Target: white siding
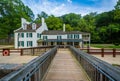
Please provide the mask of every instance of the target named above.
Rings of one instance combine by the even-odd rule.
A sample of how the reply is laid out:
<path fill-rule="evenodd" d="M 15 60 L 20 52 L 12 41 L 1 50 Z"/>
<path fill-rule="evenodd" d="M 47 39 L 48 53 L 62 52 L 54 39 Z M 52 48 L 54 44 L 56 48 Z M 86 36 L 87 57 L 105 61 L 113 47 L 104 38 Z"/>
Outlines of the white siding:
<path fill-rule="evenodd" d="M 45 35 L 48 36 L 48 39 L 57 39 L 57 35 Z"/>
<path fill-rule="evenodd" d="M 82 39 L 82 34 L 79 34 L 79 39 Z"/>
<path fill-rule="evenodd" d="M 67 34 L 65 35 L 61 35 L 62 37 L 62 39 L 67 39 Z"/>
<path fill-rule="evenodd" d="M 24 37 L 22 38 L 23 37 L 18 37 L 18 33 L 15 33 L 15 48 L 27 48 L 28 46 L 27 45 L 27 41 L 32 41 L 33 43 L 33 47 L 36 47 L 37 45 L 37 40 L 36 33 L 34 32 L 24 32 Z M 18 41 L 24 41 L 24 47 L 18 47 Z M 32 33 L 32 37 L 27 37 L 27 33 Z"/>
<path fill-rule="evenodd" d="M 32 40 L 33 42 L 33 47 L 37 47 L 37 33 L 35 32 L 34 31 Z"/>
<path fill-rule="evenodd" d="M 22 18 L 21 21 L 22 19 L 21 25 L 22 27 L 16 30 L 15 29 L 15 40 L 14 38 L 15 42 L 15 48 L 28 48 L 27 43 L 27 41 L 32 41 L 33 45 L 33 47 L 37 47 L 37 40 L 41 38 L 37 38 L 37 33 L 41 34 L 43 31 L 48 30 L 47 26 L 45 22 L 41 24 L 43 25 L 39 27 L 36 31 L 37 32 L 22 32 L 24 33 L 24 37 L 23 38 L 19 37 L 18 36 L 18 32 L 16 32 L 18 30 L 24 27 L 23 26 L 24 23 L 29 24 L 26 20 Z M 24 41 L 24 47 L 18 47 L 18 41 Z M 27 37 L 26 33 L 27 34 L 28 33 L 32 33 L 32 39 L 31 37 Z M 21 31 L 20 33 L 22 33 Z"/>
<path fill-rule="evenodd" d="M 43 35 L 42 34 L 41 39 L 43 39 L 43 36 L 47 36 L 48 39 L 57 39 L 57 36 L 62 36 L 62 39 L 68 39 L 67 36 L 67 34 L 63 35 Z M 82 39 L 82 34 L 79 34 L 79 39 Z M 73 40 L 74 38 L 74 33 L 73 35 Z"/>
<path fill-rule="evenodd" d="M 18 35 L 17 37 L 18 33 L 15 33 L 14 37 L 15 35 L 14 39 L 15 43 L 14 41 L 15 48 L 18 48 Z"/>

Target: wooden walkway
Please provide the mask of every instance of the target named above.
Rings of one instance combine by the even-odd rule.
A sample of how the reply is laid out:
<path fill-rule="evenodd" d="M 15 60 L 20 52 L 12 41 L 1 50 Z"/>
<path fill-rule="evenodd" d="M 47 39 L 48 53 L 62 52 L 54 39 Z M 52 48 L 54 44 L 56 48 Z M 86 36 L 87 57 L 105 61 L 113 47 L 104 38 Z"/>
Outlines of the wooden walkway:
<path fill-rule="evenodd" d="M 46 81 L 89 81 L 87 77 L 83 71 L 82 70 L 81 66 L 77 63 L 76 59 L 72 56 L 71 52 L 67 49 L 59 49 L 55 57 L 56 58 L 54 58 L 48 73 L 46 76 L 47 77 L 43 80 Z"/>

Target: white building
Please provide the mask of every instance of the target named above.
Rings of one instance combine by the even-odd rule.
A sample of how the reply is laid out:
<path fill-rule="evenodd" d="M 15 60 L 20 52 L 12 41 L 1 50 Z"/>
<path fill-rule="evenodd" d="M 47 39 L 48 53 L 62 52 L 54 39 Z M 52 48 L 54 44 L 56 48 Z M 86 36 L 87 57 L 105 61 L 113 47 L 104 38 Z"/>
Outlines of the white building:
<path fill-rule="evenodd" d="M 77 46 L 82 47 L 83 47 L 83 43 L 84 41 L 88 41 L 89 43 L 90 38 L 87 37 L 89 37 L 89 33 L 87 33 L 76 31 L 65 32 L 60 30 L 51 30 L 47 31 L 44 31 L 42 34 L 41 39 L 39 39 L 38 44 L 41 45 L 71 45 L 79 47 Z M 86 36 L 86 40 L 83 41 L 83 36 Z"/>
<path fill-rule="evenodd" d="M 23 17 L 21 20 L 21 27 L 18 29 L 14 31 L 15 35 L 15 48 L 24 48 L 33 47 L 37 47 L 37 40 L 39 40 L 39 36 L 40 37 L 42 32 L 46 30 L 48 30 L 46 23 L 44 22 L 44 18 L 42 18 L 42 23 L 40 24 L 31 23 L 27 22 Z"/>
<path fill-rule="evenodd" d="M 42 19 L 42 24 L 40 24 L 42 25 L 33 23 L 31 24 L 24 19 L 22 17 L 22 23 L 21 25 L 22 27 L 14 31 L 15 33 L 15 48 L 22 48 L 35 47 L 39 46 L 54 45 L 71 45 L 79 47 L 83 47 L 84 42 L 88 42 L 90 47 L 90 33 L 86 33 L 77 31 L 71 31 L 69 32 L 65 31 L 65 24 L 63 27 L 63 31 L 61 30 L 48 30 L 47 26 L 43 18 Z"/>

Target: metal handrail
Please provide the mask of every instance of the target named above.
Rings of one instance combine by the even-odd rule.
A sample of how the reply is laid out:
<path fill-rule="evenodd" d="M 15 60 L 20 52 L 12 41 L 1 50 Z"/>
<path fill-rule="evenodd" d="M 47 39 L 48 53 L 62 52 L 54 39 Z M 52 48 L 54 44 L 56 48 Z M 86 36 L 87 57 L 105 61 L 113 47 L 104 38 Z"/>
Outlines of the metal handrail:
<path fill-rule="evenodd" d="M 74 47 L 70 46 L 70 48 L 76 58 L 82 66 L 83 68 L 84 69 L 91 80 L 92 81 L 120 81 L 120 69 L 119 68 L 115 68 L 115 67 L 109 64 L 108 63 L 96 58 L 96 57 L 89 55 L 89 54 L 82 51 Z"/>
<path fill-rule="evenodd" d="M 1 81 L 28 81 L 34 79 L 34 81 L 41 81 L 43 78 L 49 66 L 55 55 L 57 51 L 57 46 L 53 48 L 43 54 L 30 62 L 24 66 L 20 69 L 11 73 L 7 75 L 1 79 L 0 80 Z"/>

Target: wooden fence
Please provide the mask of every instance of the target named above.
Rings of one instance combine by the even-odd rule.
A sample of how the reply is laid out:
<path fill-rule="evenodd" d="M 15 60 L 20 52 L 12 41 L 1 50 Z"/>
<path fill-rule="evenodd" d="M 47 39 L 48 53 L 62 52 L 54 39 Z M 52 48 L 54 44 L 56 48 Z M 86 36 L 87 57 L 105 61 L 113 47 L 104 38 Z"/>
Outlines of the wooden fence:
<path fill-rule="evenodd" d="M 113 49 L 115 48 L 111 49 L 101 48 L 102 49 L 97 49 L 85 48 L 80 48 L 80 50 L 82 50 L 88 53 L 89 54 L 101 54 L 101 57 L 104 57 L 104 55 L 113 55 L 113 57 L 116 57 L 116 55 L 120 55 L 120 49 Z"/>
<path fill-rule="evenodd" d="M 20 56 L 25 55 L 39 55 L 45 52 L 55 46 L 43 46 L 41 47 L 35 47 L 29 48 L 15 49 L 9 49 L 5 48 L 10 51 L 8 52 L 11 53 L 7 55 L 16 55 L 14 54 L 18 55 L 22 55 Z M 3 50 L 0 50 L 0 55 L 3 55 Z"/>
<path fill-rule="evenodd" d="M 12 55 L 21 55 L 21 49 L 6 49 L 9 50 L 11 56 Z M 3 50 L 1 48 L 0 52 L 0 56 L 3 56 Z"/>

